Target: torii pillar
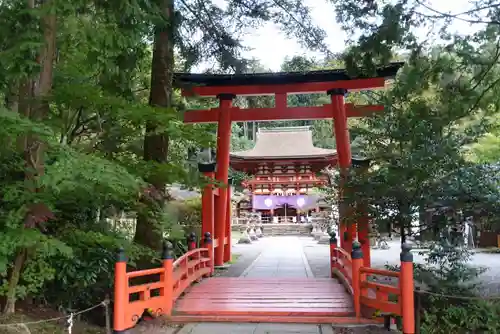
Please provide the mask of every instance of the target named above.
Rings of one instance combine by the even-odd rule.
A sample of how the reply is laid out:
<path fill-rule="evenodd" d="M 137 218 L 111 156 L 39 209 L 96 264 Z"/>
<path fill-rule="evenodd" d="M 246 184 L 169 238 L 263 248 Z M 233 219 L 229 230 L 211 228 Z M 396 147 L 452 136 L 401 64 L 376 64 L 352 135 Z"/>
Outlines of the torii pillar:
<path fill-rule="evenodd" d="M 344 199 L 348 174 L 351 166 L 351 150 L 350 141 L 344 97 L 347 92 L 347 89 L 332 89 L 327 92 L 331 98 L 332 113 L 334 126 L 334 132 L 338 157 L 338 163 L 340 175 L 339 194 L 340 203 L 338 208 L 340 225 L 339 231 L 340 237 L 340 246 L 349 253 L 352 251 L 352 242 L 357 236 L 357 229 L 356 224 L 349 220 L 349 208 L 344 204 Z"/>
<path fill-rule="evenodd" d="M 208 180 L 209 183 L 205 185 L 202 194 L 202 226 L 200 240 L 204 240 L 208 231 L 213 241 L 214 235 L 214 185 L 213 183 L 215 175 L 216 165 L 215 163 L 204 164 L 200 163 L 199 162 L 198 167 L 199 172 L 203 173 Z M 214 247 L 213 242 L 200 247 L 209 247 L 209 253 L 212 257 L 214 253 Z M 211 258 L 210 264 L 213 273 L 214 265 L 214 260 L 215 259 Z"/>
<path fill-rule="evenodd" d="M 231 118 L 232 102 L 236 95 L 231 94 L 219 94 L 217 97 L 219 100 L 218 114 L 219 112 L 217 135 L 217 149 L 216 158 L 217 162 L 216 173 L 216 180 L 223 185 L 219 189 L 219 193 L 215 200 L 215 210 L 214 233 L 217 240 L 217 246 L 214 253 L 214 266 L 223 266 L 225 258 L 230 258 L 230 247 L 225 247 L 225 240 L 227 236 L 229 244 L 230 235 L 226 235 L 227 230 L 226 223 L 231 220 L 228 219 L 229 193 L 228 175 L 230 159 Z M 225 249 L 229 254 L 224 254 Z"/>
<path fill-rule="evenodd" d="M 216 164 L 212 163 L 205 164 L 199 163 L 198 166 L 198 170 L 208 179 L 209 183 L 205 185 L 202 194 L 202 231 L 201 238 L 203 238 L 208 231 L 211 235 L 212 239 L 214 238 L 214 186 L 213 181 L 215 176 Z"/>
<path fill-rule="evenodd" d="M 363 253 L 363 265 L 366 267 L 370 267 L 371 263 L 371 257 L 370 250 L 371 252 L 370 239 L 370 220 L 368 214 L 368 203 L 365 201 L 357 201 L 356 206 L 357 228 L 358 236 L 358 240 L 361 244 L 361 249 Z M 363 174 L 367 172 L 369 168 L 370 164 L 370 160 L 368 159 L 361 160 L 355 161 L 355 167 L 357 167 L 359 174 Z"/>

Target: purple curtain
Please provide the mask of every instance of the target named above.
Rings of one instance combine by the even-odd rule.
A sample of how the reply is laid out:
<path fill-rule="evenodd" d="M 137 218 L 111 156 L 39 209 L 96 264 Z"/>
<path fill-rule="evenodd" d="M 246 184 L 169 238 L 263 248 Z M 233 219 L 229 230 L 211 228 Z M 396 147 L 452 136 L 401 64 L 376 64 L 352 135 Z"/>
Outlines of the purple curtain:
<path fill-rule="evenodd" d="M 316 207 L 319 197 L 316 195 L 295 195 L 287 196 L 265 195 L 252 195 L 252 204 L 254 209 L 264 210 L 268 210 L 275 209 L 281 207 L 286 204 L 299 210 L 308 210 Z"/>

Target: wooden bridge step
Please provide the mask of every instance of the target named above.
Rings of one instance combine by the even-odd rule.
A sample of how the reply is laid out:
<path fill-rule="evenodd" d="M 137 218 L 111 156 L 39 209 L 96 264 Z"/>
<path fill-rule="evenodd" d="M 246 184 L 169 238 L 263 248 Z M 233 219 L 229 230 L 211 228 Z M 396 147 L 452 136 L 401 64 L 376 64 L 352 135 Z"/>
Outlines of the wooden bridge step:
<path fill-rule="evenodd" d="M 174 315 L 195 316 L 207 316 L 218 317 L 237 316 L 258 317 L 265 316 L 272 317 L 293 316 L 294 318 L 301 317 L 349 317 L 353 315 L 352 297 L 347 293 L 342 285 L 331 279 L 299 278 L 223 278 L 218 277 L 208 279 L 190 288 L 187 292 L 176 304 Z"/>
<path fill-rule="evenodd" d="M 380 324 L 380 322 L 374 319 L 370 319 L 351 317 L 325 316 L 280 316 L 258 315 L 174 315 L 168 319 L 169 322 L 174 323 L 212 322 L 253 323 L 297 323 L 320 324 L 352 325 L 364 324 L 365 325 L 371 325 Z"/>
<path fill-rule="evenodd" d="M 288 308 L 261 308 L 237 307 L 239 308 L 231 307 L 226 308 L 207 309 L 185 310 L 176 310 L 175 315 L 203 315 L 226 316 L 238 315 L 257 316 L 308 316 L 331 317 L 347 317 L 355 315 L 350 309 L 344 308 L 316 308 L 312 310 L 306 307 Z"/>

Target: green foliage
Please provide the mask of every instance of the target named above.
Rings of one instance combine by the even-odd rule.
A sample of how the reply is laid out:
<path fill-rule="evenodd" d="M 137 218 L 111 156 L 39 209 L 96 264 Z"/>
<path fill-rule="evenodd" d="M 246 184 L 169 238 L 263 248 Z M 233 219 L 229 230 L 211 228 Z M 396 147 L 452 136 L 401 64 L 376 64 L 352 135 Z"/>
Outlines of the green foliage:
<path fill-rule="evenodd" d="M 62 305 L 69 308 L 83 308 L 90 304 L 96 304 L 112 294 L 113 288 L 114 267 L 116 252 L 119 247 L 124 247 L 126 253 L 129 260 L 128 265 L 134 268 L 138 259 L 148 258 L 151 262 L 159 264 L 159 255 L 146 248 L 131 243 L 118 235 L 108 232 L 84 231 L 74 228 L 65 230 L 60 237 L 64 239 L 73 252 L 71 257 L 54 256 L 47 259 L 54 271 L 54 277 L 45 284 L 45 290 L 38 293 L 37 297 L 43 299 L 55 305 Z M 75 291 L 80 291 L 76 296 Z"/>
<path fill-rule="evenodd" d="M 254 142 L 247 137 L 245 136 L 243 128 L 238 125 L 238 124 L 233 122 L 232 127 L 231 145 L 230 148 L 231 152 L 244 151 L 252 148 L 254 144 Z"/>
<path fill-rule="evenodd" d="M 487 269 L 470 266 L 469 262 L 473 256 L 471 252 L 468 248 L 455 246 L 444 240 L 443 241 L 432 244 L 427 254 L 424 254 L 426 259 L 425 265 L 415 264 L 415 277 L 417 281 L 422 282 L 427 289 L 432 292 L 453 295 L 462 296 L 473 295 L 477 288 L 477 283 L 473 282 Z"/>
<path fill-rule="evenodd" d="M 95 203 L 112 202 L 136 202 L 140 188 L 143 184 L 140 179 L 128 173 L 125 168 L 109 161 L 92 155 L 73 152 L 63 147 L 58 153 L 55 158 L 55 162 L 48 166 L 45 174 L 42 178 L 41 185 L 53 194 L 54 199 L 65 197 L 64 195 L 70 193 L 72 198 L 76 201 L 85 200 L 91 200 Z"/>
<path fill-rule="evenodd" d="M 429 209 L 463 212 L 475 216 L 498 216 L 499 195 L 497 162 L 499 157 L 497 145 L 499 105 L 498 92 L 500 88 L 498 60 L 499 56 L 498 2 L 492 1 L 472 1 L 459 10 L 441 11 L 431 2 L 398 0 L 389 2 L 379 1 L 331 0 L 337 11 L 337 17 L 353 43 L 343 55 L 343 61 L 352 74 L 372 74 L 377 66 L 395 59 L 404 59 L 407 63 L 388 92 L 364 94 L 370 102 L 384 104 L 386 111 L 357 125 L 356 145 L 360 153 L 373 159 L 370 170 L 364 175 L 354 173 L 350 177 L 349 191 L 344 200 L 353 205 L 361 200 L 370 204 L 370 212 L 375 221 L 381 224 L 393 223 L 404 234 L 411 234 L 410 226 L 419 223 L 418 229 L 446 229 L 453 220 L 437 225 L 414 218 Z M 500 331 L 498 320 L 498 303 L 475 299 L 463 300 L 458 298 L 434 297 L 422 294 L 425 311 L 422 333 L 496 333 Z M 468 266 L 469 251 L 443 243 L 438 243 L 432 246 L 425 265 L 416 265 L 415 276 L 432 292 L 453 295 L 474 297 L 474 285 L 470 282 L 482 271 Z M 455 23 L 472 25 L 471 33 L 460 35 L 451 30 L 456 28 Z M 340 203 L 339 194 L 331 189 L 330 196 Z"/>
<path fill-rule="evenodd" d="M 439 333 L 448 332 L 461 333 L 480 332 L 497 332 L 500 328 L 497 317 L 500 306 L 498 302 L 483 300 L 476 297 L 478 285 L 476 280 L 479 275 L 485 272 L 485 268 L 472 267 L 469 263 L 472 254 L 468 249 L 451 245 L 444 241 L 432 245 L 426 257 L 426 265 L 415 265 L 415 278 L 422 283 L 429 291 L 450 296 L 458 296 L 458 298 L 422 295 L 422 302 L 425 310 L 423 318 L 422 333 Z M 467 296 L 472 298 L 462 299 Z"/>
<path fill-rule="evenodd" d="M 187 235 L 191 232 L 195 232 L 198 237 L 202 236 L 201 235 L 201 209 L 202 207 L 201 198 L 197 198 L 195 199 L 191 199 L 180 202 L 181 201 L 173 201 L 169 203 L 168 211 L 172 220 L 173 218 L 183 229 L 185 233 L 177 234 L 176 239 L 180 239 Z"/>
<path fill-rule="evenodd" d="M 203 236 L 201 234 L 201 217 L 202 213 L 201 211 L 202 207 L 201 198 L 197 198 L 195 199 L 191 199 L 184 201 L 173 201 L 169 202 L 166 208 L 166 216 L 169 221 L 176 223 L 170 226 L 175 227 L 170 229 L 169 238 L 173 243 L 174 247 L 174 256 L 179 257 L 187 251 L 187 245 L 186 238 L 190 233 L 194 232 L 199 240 L 202 240 Z"/>
<path fill-rule="evenodd" d="M 478 140 L 477 142 L 471 145 L 470 154 L 470 158 L 474 161 L 480 163 L 498 163 L 500 160 L 500 149 L 499 151 L 500 143 L 500 137 L 498 131 L 494 130 Z M 500 124 L 497 120 L 496 124 Z"/>
<path fill-rule="evenodd" d="M 73 234 L 86 234 L 80 228 L 98 228 L 92 221 L 78 221 L 78 215 L 68 217 L 68 208 L 72 208 L 72 213 L 81 212 L 88 208 L 95 210 L 101 206 L 113 204 L 128 207 L 137 201 L 141 181 L 127 172 L 125 168 L 93 155 L 78 152 L 66 145 L 53 144 L 48 152 L 47 159 L 52 162 L 47 165 L 46 172 L 38 181 L 38 187 L 43 188 L 43 192 L 34 193 L 26 191 L 24 179 L 16 174 L 2 179 L 2 205 L 0 213 L 2 247 L 0 253 L 0 264 L 3 268 L 0 272 L 5 273 L 0 277 L 2 284 L 1 292 L 6 293 L 8 281 L 6 274 L 13 264 L 12 260 L 18 249 L 27 249 L 26 260 L 20 282 L 15 291 L 19 298 L 37 295 L 46 288 L 46 282 L 57 281 L 57 291 L 68 288 L 67 298 L 74 292 L 73 288 L 58 280 L 66 272 L 58 265 L 65 262 L 77 267 L 79 262 L 86 260 L 81 257 L 93 255 L 91 249 L 99 249 L 104 246 L 95 233 L 90 233 L 94 240 L 92 245 L 77 243 L 69 236 Z M 32 201 L 46 204 L 57 218 L 49 222 L 41 222 L 40 228 L 25 228 L 24 217 L 27 208 Z M 13 135 L 36 131 L 37 126 L 27 120 L 16 117 L 17 114 L 11 112 L 0 114 L 6 125 L 5 129 Z M 4 165 L 10 173 L 17 171 L 22 177 L 24 167 L 18 162 L 12 161 Z M 83 289 L 88 279 L 74 277 L 74 284 L 80 284 Z M 118 245 L 115 236 L 113 247 L 109 247 L 108 252 L 112 258 Z M 42 127 L 38 134 L 48 137 L 52 135 L 51 131 Z M 109 286 L 112 276 L 112 261 L 105 281 Z M 92 264 L 86 262 L 79 270 L 92 270 Z M 93 260 L 105 264 L 104 258 L 99 255 Z M 93 295 L 102 299 L 104 294 Z M 12 151 L 5 153 L 16 154 Z M 89 291 L 88 297 L 93 294 Z"/>
<path fill-rule="evenodd" d="M 120 1 L 109 4 L 98 2 L 55 2 L 29 9 L 26 2 L 14 1 L 0 3 L 0 96 L 2 103 L 0 110 L 0 139 L 3 145 L 0 149 L 0 237 L 3 242 L 0 248 L 0 293 L 8 293 L 8 286 L 19 297 L 41 297 L 43 289 L 50 291 L 44 298 L 56 307 L 73 305 L 88 306 L 108 292 L 112 281 L 112 260 L 116 247 L 129 245 L 128 255 L 134 260 L 140 257 L 150 263 L 154 257 L 145 250 L 138 251 L 132 242 L 135 226 L 121 226 L 115 229 L 105 219 L 116 212 L 141 213 L 153 212 L 154 204 L 149 198 L 155 196 L 146 181 L 153 175 L 165 183 L 177 182 L 197 186 L 202 180 L 186 167 L 186 147 L 206 145 L 214 140 L 204 125 L 185 126 L 178 110 L 187 107 L 175 91 L 174 108 L 153 108 L 147 105 L 151 67 L 151 26 L 164 23 L 158 6 Z M 50 93 L 38 102 L 37 90 L 41 64 L 36 58 L 42 51 L 47 40 L 43 40 L 45 25 L 39 22 L 52 14 L 56 15 L 55 39 L 57 55 L 53 68 L 53 82 L 46 87 Z M 171 137 L 167 164 L 157 161 L 144 162 L 144 127 L 147 122 L 157 124 L 157 132 Z M 218 43 L 223 48 L 198 55 L 194 63 L 224 54 L 229 58 L 237 52 L 238 46 L 209 33 L 197 48 L 209 48 Z M 180 223 L 171 219 L 167 212 L 160 212 L 155 218 L 160 228 L 174 237 Z M 197 31 L 207 30 L 193 26 L 205 15 L 196 15 L 187 21 L 182 19 L 178 28 L 179 37 L 187 33 L 182 27 L 190 26 Z M 29 109 L 41 102 L 48 102 L 48 107 L 44 116 L 36 117 Z M 12 279 L 16 259 L 20 259 L 21 278 L 18 285 Z M 22 147 L 31 138 L 35 146 L 40 144 L 39 156 L 27 154 L 33 147 Z M 190 41 L 178 39 L 178 46 L 186 46 Z M 220 12 L 221 17 L 230 17 L 229 10 Z M 24 83 L 37 89 L 23 91 Z M 27 162 L 40 169 L 26 169 Z M 78 298 L 74 296 L 75 289 L 82 292 Z M 190 11 L 182 8 L 181 17 Z"/>
<path fill-rule="evenodd" d="M 498 321 L 498 315 L 500 311 L 500 305 L 498 302 L 483 300 L 477 300 L 472 302 L 464 303 L 460 305 L 450 305 L 450 302 L 430 297 L 430 306 L 425 313 L 425 320 L 422 325 L 421 332 L 425 334 L 456 333 L 497 333 L 500 329 L 500 325 Z M 446 303 L 446 306 L 442 305 Z"/>
<path fill-rule="evenodd" d="M 362 155 L 372 158 L 372 169 L 361 175 L 355 171 L 348 182 L 353 190 L 347 194 L 345 200 L 351 204 L 361 199 L 371 204 L 370 210 L 375 222 L 385 225 L 390 222 L 399 229 L 406 228 L 405 235 L 417 214 L 426 209 L 445 206 L 460 210 L 480 212 L 494 209 L 498 200 L 497 173 L 490 170 L 485 178 L 481 175 L 487 170 L 466 160 L 466 145 L 476 141 L 490 129 L 489 114 L 490 106 L 496 102 L 497 97 L 484 98 L 481 93 L 484 82 L 474 82 L 473 76 L 465 83 L 461 77 L 450 75 L 450 68 L 460 67 L 465 76 L 472 70 L 473 65 L 464 68 L 466 56 L 458 52 L 436 48 L 432 55 L 417 58 L 402 69 L 390 90 L 383 94 L 372 94 L 373 102 L 385 105 L 386 111 L 373 117 L 364 119 L 357 128 L 359 149 Z M 458 48 L 463 48 L 468 44 L 464 41 Z"/>

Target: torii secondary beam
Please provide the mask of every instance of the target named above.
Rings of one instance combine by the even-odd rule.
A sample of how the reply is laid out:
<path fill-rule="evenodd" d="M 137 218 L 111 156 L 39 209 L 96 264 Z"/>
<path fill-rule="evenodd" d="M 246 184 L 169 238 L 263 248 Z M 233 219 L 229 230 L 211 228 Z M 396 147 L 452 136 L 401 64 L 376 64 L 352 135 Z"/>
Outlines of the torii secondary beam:
<path fill-rule="evenodd" d="M 331 104 L 326 104 L 322 106 L 302 107 L 285 107 L 263 108 L 254 108 L 244 109 L 236 107 L 232 107 L 231 112 L 231 122 L 258 121 L 267 121 L 279 119 L 282 120 L 301 120 L 328 119 L 332 119 L 332 108 Z M 208 110 L 191 110 L 184 113 L 184 123 L 213 123 L 217 122 L 220 115 L 219 108 L 212 108 Z M 357 106 L 353 104 L 345 104 L 346 112 L 347 117 L 365 117 L 384 110 L 383 105 L 371 105 Z"/>

